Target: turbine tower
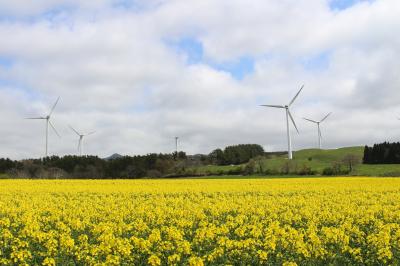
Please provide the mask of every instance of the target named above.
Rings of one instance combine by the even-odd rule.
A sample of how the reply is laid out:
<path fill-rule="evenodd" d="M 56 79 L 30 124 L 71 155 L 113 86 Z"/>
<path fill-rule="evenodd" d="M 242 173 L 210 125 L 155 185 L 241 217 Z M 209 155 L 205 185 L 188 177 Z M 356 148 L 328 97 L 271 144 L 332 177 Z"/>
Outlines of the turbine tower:
<path fill-rule="evenodd" d="M 292 148 L 291 137 L 290 132 L 290 128 L 289 117 L 293 125 L 298 133 L 299 133 L 299 131 L 297 127 L 293 117 L 290 111 L 290 107 L 294 102 L 295 101 L 302 90 L 304 86 L 303 84 L 300 89 L 291 101 L 286 105 L 262 105 L 260 106 L 268 107 L 285 109 L 286 115 L 287 138 L 288 144 L 288 158 L 289 160 L 293 159 Z"/>
<path fill-rule="evenodd" d="M 175 146 L 176 156 L 175 154 L 177 160 L 178 156 L 178 141 L 179 137 L 175 137 Z"/>
<path fill-rule="evenodd" d="M 95 131 L 85 134 L 82 134 L 80 133 L 71 126 L 69 126 L 71 129 L 72 130 L 79 136 L 78 147 L 78 152 L 81 157 L 83 154 L 83 140 L 85 136 L 91 135 L 95 133 Z"/>
<path fill-rule="evenodd" d="M 50 111 L 48 115 L 43 117 L 37 117 L 27 118 L 25 119 L 46 120 L 46 126 L 45 145 L 45 157 L 48 157 L 48 138 L 49 124 L 59 138 L 60 136 L 59 134 L 53 125 L 50 120 L 51 118 L 51 116 L 55 108 L 59 101 L 60 97 L 58 97 L 56 101 Z"/>
<path fill-rule="evenodd" d="M 322 136 L 320 128 L 320 123 L 321 123 L 327 119 L 331 114 L 332 113 L 328 113 L 322 120 L 318 121 L 312 120 L 313 119 L 303 118 L 303 119 L 313 123 L 317 124 L 318 134 L 318 146 L 320 150 L 322 146 Z"/>

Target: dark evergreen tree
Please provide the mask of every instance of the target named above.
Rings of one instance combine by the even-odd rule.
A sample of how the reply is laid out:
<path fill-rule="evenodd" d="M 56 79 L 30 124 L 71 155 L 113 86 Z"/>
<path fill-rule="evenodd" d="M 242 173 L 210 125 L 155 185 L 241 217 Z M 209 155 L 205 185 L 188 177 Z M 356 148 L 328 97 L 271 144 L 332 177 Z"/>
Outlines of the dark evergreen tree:
<path fill-rule="evenodd" d="M 375 144 L 371 147 L 365 146 L 364 151 L 363 163 L 368 164 L 400 164 L 400 143 L 391 143 L 386 142 L 379 144 Z"/>

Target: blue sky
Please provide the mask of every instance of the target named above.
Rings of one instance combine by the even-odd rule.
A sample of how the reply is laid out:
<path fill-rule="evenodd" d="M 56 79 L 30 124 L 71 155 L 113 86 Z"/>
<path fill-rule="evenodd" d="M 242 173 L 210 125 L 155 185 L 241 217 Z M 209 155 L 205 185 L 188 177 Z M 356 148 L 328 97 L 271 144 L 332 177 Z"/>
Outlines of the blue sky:
<path fill-rule="evenodd" d="M 176 42 L 170 42 L 170 45 L 174 48 L 177 53 L 182 54 L 186 57 L 186 62 L 188 65 L 197 64 L 205 64 L 217 70 L 227 72 L 231 74 L 235 79 L 242 80 L 246 75 L 250 74 L 254 71 L 254 67 L 255 61 L 252 57 L 248 56 L 243 56 L 236 58 L 231 61 L 225 62 L 216 62 L 211 59 L 206 58 L 204 54 L 203 46 L 201 42 L 192 37 L 185 37 Z"/>
<path fill-rule="evenodd" d="M 339 10 L 343 10 L 348 8 L 354 5 L 355 4 L 362 2 L 372 2 L 375 0 L 331 0 L 330 3 L 330 8 Z"/>
<path fill-rule="evenodd" d="M 13 63 L 13 59 L 10 57 L 0 57 L 0 66 L 5 68 L 9 68 L 11 67 Z"/>
<path fill-rule="evenodd" d="M 321 71 L 326 70 L 329 66 L 330 59 L 331 55 L 331 52 L 327 51 L 326 52 L 322 52 L 316 55 L 311 55 L 306 57 L 302 59 L 300 59 L 301 64 L 303 65 L 306 70 L 313 71 Z"/>

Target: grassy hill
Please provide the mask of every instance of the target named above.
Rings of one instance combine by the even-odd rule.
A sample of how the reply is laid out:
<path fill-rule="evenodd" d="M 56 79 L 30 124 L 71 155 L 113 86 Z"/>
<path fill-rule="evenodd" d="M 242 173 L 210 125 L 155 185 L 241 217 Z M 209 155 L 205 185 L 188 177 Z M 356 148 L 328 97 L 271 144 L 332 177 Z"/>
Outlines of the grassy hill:
<path fill-rule="evenodd" d="M 295 152 L 294 155 L 295 159 L 305 159 L 312 158 L 317 160 L 321 162 L 331 162 L 335 160 L 340 160 L 347 155 L 351 154 L 357 156 L 361 160 L 363 156 L 364 148 L 365 147 L 344 147 L 346 148 L 332 149 L 327 150 L 313 149 L 306 149 Z"/>
<path fill-rule="evenodd" d="M 345 147 L 347 148 L 333 149 L 329 150 L 309 149 L 302 150 L 294 152 L 294 159 L 290 162 L 291 168 L 310 167 L 315 172 L 322 173 L 323 169 L 327 167 L 331 167 L 333 163 L 337 162 L 341 162 L 347 155 L 353 155 L 361 161 L 363 154 L 363 147 Z M 283 155 L 281 156 L 276 156 L 272 158 L 264 160 L 263 164 L 263 168 L 269 169 L 272 172 L 280 172 L 288 164 L 287 155 Z"/>
<path fill-rule="evenodd" d="M 364 147 L 347 147 L 343 148 L 325 150 L 313 149 L 305 149 L 294 152 L 294 159 L 288 162 L 286 154 L 270 154 L 264 159 L 259 160 L 255 167 L 259 168 L 261 166 L 264 173 L 272 175 L 281 175 L 288 167 L 291 173 L 298 172 L 304 169 L 308 168 L 317 175 L 322 173 L 325 168 L 331 167 L 335 164 L 343 164 L 343 161 L 346 156 L 351 155 L 358 159 L 361 163 L 363 155 Z M 368 165 L 358 164 L 350 175 L 367 176 L 400 176 L 400 164 L 392 165 Z M 215 166 L 215 165 L 196 167 L 196 173 L 216 174 L 220 175 L 229 174 L 240 168 L 244 170 L 246 163 L 241 165 L 229 166 Z"/>
<path fill-rule="evenodd" d="M 357 157 L 361 162 L 363 157 L 364 147 L 348 147 L 344 148 L 335 149 L 327 150 L 323 150 L 313 149 L 301 150 L 295 153 L 295 160 L 301 161 L 308 160 L 309 157 L 313 159 L 307 163 L 314 170 L 320 172 L 326 167 L 330 166 L 336 162 L 341 162 L 348 155 L 353 155 Z M 351 174 L 353 175 L 366 176 L 400 176 L 400 164 L 393 164 L 373 165 L 359 164 Z"/>

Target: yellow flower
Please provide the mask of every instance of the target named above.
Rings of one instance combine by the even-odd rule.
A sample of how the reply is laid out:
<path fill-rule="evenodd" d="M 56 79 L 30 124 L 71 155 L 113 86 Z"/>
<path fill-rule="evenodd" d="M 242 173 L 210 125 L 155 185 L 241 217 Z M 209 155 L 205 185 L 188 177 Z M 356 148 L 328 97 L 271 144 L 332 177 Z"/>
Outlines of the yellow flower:
<path fill-rule="evenodd" d="M 400 243 L 400 178 L 370 178 L 354 177 L 349 178 L 242 179 L 208 179 L 148 180 L 0 180 L 0 265 L 32 265 L 41 261 L 43 265 L 69 264 L 90 265 L 156 265 L 167 264 L 171 265 L 236 264 L 250 265 L 256 263 L 294 265 L 298 262 L 303 264 L 399 265 Z"/>
<path fill-rule="evenodd" d="M 284 266 L 297 266 L 297 263 L 293 262 L 285 262 L 281 265 Z"/>
<path fill-rule="evenodd" d="M 200 258 L 195 256 L 191 256 L 193 257 L 190 257 L 188 261 L 189 265 L 190 266 L 203 266 L 204 264 L 203 265 L 203 260 Z"/>
<path fill-rule="evenodd" d="M 148 259 L 147 262 L 152 266 L 157 266 L 161 265 L 161 262 L 160 258 L 155 255 L 151 255 Z"/>
<path fill-rule="evenodd" d="M 54 259 L 52 258 L 46 257 L 42 263 L 42 265 L 47 266 L 52 266 L 56 265 L 56 263 Z"/>
<path fill-rule="evenodd" d="M 268 253 L 264 251 L 260 250 L 258 250 L 257 253 L 259 257 L 260 260 L 263 261 L 267 260 L 268 256 Z"/>
<path fill-rule="evenodd" d="M 174 254 L 169 256 L 168 257 L 168 263 L 169 265 L 173 265 L 179 262 L 180 260 L 180 255 L 176 254 Z"/>

